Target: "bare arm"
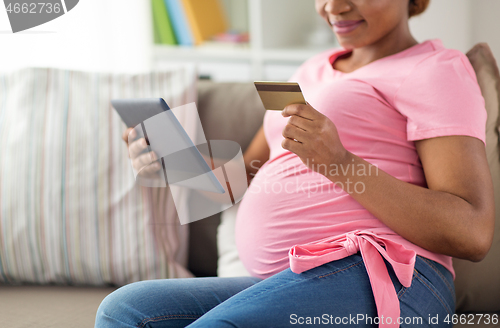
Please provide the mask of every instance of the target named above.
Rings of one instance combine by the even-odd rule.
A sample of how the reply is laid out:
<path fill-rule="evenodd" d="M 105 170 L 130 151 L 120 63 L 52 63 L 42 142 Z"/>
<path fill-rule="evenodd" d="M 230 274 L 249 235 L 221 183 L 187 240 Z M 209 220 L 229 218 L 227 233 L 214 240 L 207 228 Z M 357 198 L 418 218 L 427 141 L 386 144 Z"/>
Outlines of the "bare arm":
<path fill-rule="evenodd" d="M 269 159 L 270 154 L 270 150 L 265 137 L 262 125 L 256 134 L 253 139 L 243 156 L 244 157 L 245 167 L 246 168 L 248 181 L 250 181 L 257 172 L 260 167 Z"/>
<path fill-rule="evenodd" d="M 473 261 L 478 261 L 485 257 L 492 243 L 494 228 L 494 204 L 492 183 L 483 143 L 476 138 L 464 136 L 450 136 L 416 141 L 416 147 L 422 163 L 428 187 L 424 188 L 402 181 L 378 169 L 378 174 L 364 175 L 347 170 L 338 175 L 332 176 L 324 175 L 333 182 L 337 183 L 357 201 L 391 229 L 408 240 L 430 251 Z M 284 138 L 283 147 L 297 154 L 307 166 L 314 158 L 314 163 L 335 164 L 345 168 L 349 166 L 370 168 L 371 164 L 346 150 L 341 144 L 335 125 L 326 117 L 308 105 L 291 105 L 285 109 L 284 116 L 292 116 L 283 132 Z M 357 183 L 364 185 L 364 191 L 358 193 L 352 188 Z M 317 171 L 318 165 L 309 168 Z M 346 190 L 350 184 L 351 190 Z"/>
<path fill-rule="evenodd" d="M 424 169 L 428 188 L 424 188 L 399 180 L 380 170 L 378 176 L 356 176 L 348 175 L 330 179 L 345 182 L 350 178 L 353 183 L 362 182 L 366 188 L 364 193 L 351 193 L 352 197 L 398 234 L 415 244 L 434 252 L 475 261 L 481 260 L 487 253 L 491 245 L 494 231 L 494 205 L 492 183 L 483 143 L 479 140 L 471 137 L 452 136 L 422 140 L 415 143 Z M 366 161 L 348 152 L 345 164 L 351 163 L 356 164 L 369 165 Z"/>

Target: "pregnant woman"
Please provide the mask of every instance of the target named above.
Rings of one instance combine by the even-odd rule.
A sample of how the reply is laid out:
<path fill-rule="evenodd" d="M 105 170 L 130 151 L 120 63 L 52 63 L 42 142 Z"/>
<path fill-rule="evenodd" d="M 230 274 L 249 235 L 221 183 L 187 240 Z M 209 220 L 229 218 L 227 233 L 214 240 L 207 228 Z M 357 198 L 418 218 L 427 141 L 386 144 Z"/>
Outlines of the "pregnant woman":
<path fill-rule="evenodd" d="M 455 309 L 452 257 L 478 261 L 486 255 L 492 243 L 494 219 L 493 191 L 484 146 L 486 113 L 474 72 L 466 57 L 458 51 L 444 48 L 439 39 L 418 43 L 410 33 L 408 19 L 426 10 L 429 0 L 316 0 L 316 9 L 331 27 L 342 48 L 325 51 L 305 62 L 290 80 L 300 84 L 308 104 L 287 106 L 282 112 L 268 111 L 260 130 L 244 155 L 248 173 L 254 176 L 239 209 L 236 225 L 236 239 L 240 257 L 252 277 L 230 278 L 202 278 L 144 281 L 126 285 L 105 298 L 97 312 L 96 327 L 269 327 L 341 325 L 367 327 L 432 327 L 452 326 L 448 320 Z M 142 150 L 141 140 L 129 145 L 132 158 Z M 142 159 L 139 155 L 133 162 L 140 168 Z"/>

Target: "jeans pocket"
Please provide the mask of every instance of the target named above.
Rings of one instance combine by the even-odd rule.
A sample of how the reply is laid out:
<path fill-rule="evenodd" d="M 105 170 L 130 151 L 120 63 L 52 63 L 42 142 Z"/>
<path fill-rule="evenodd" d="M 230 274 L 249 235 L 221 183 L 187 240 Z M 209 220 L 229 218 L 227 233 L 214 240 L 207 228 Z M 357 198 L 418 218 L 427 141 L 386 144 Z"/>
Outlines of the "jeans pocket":
<path fill-rule="evenodd" d="M 442 281 L 448 289 L 449 293 L 453 295 L 454 300 L 455 291 L 453 279 L 451 273 L 441 265 L 436 262 L 421 256 L 417 256 L 420 263 L 418 264 L 424 265 L 430 270 L 432 270 L 432 276 L 436 275 L 439 276 Z M 424 275 L 422 271 L 424 271 L 422 268 L 420 273 Z M 428 276 L 428 280 L 432 280 Z M 437 268 L 440 266 L 441 270 Z"/>
<path fill-rule="evenodd" d="M 406 287 L 402 285 L 400 286 L 402 287 L 398 289 L 400 290 L 396 289 L 396 290 L 398 298 L 399 300 L 400 298 L 401 297 L 402 297 L 407 289 L 407 287 Z"/>
<path fill-rule="evenodd" d="M 385 260 L 386 267 L 395 289 L 398 299 L 403 295 L 408 288 L 402 285 L 395 273 L 391 265 L 386 261 Z M 412 279 L 413 281 L 414 277 L 413 275 Z"/>
<path fill-rule="evenodd" d="M 434 278 L 439 276 L 435 273 L 432 273 L 426 270 L 418 270 L 415 266 L 413 279 L 412 283 L 417 279 L 434 297 L 443 307 L 446 311 L 450 315 L 454 314 L 454 295 L 445 295 L 449 293 L 449 289 L 445 282 L 439 277 L 439 280 Z"/>
<path fill-rule="evenodd" d="M 395 287 L 397 294 L 398 299 L 400 299 L 410 287 L 407 287 L 403 286 L 398 280 L 398 285 L 395 284 Z M 413 282 L 415 278 L 415 272 L 412 277 L 411 285 Z"/>

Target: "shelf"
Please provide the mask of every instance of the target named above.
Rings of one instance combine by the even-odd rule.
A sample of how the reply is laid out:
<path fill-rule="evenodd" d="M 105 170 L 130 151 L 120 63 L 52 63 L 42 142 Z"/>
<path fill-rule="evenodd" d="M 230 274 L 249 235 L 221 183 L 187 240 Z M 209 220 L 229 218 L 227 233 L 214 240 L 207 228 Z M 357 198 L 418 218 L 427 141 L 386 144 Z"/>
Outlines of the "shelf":
<path fill-rule="evenodd" d="M 153 52 L 156 60 L 167 60 L 171 59 L 178 60 L 192 60 L 197 61 L 201 60 L 224 61 L 228 60 L 228 59 L 241 61 L 244 60 L 248 61 L 252 59 L 251 49 L 247 46 L 218 45 L 216 46 L 208 45 L 204 46 L 204 45 L 193 47 L 158 45 L 154 45 Z"/>
<path fill-rule="evenodd" d="M 305 61 L 317 54 L 336 46 L 334 35 L 327 23 L 316 13 L 313 0 L 222 0 L 228 17 L 230 28 L 236 31 L 249 33 L 251 41 L 247 44 L 224 44 L 211 42 L 193 47 L 153 45 L 153 56 L 155 64 L 159 66 L 169 62 L 184 62 L 196 64 L 200 74 L 212 77 L 217 80 L 229 81 L 275 80 L 273 79 L 285 80 Z"/>
<path fill-rule="evenodd" d="M 184 47 L 176 46 L 154 45 L 154 55 L 156 60 L 166 60 L 173 59 L 177 60 L 212 61 L 225 61 L 229 60 L 236 61 L 248 61 L 253 60 L 279 62 L 290 62 L 295 63 L 302 62 L 323 51 L 334 47 L 315 48 L 313 49 L 296 48 L 284 49 L 286 48 L 276 49 L 265 49 L 258 51 L 252 51 L 249 47 L 215 46 Z"/>
<path fill-rule="evenodd" d="M 317 54 L 321 53 L 321 52 L 332 48 L 334 47 L 325 47 L 321 48 L 317 48 L 309 49 L 304 48 L 276 49 L 269 49 L 263 50 L 262 55 L 262 60 L 268 62 L 293 62 L 291 63 L 303 62 Z"/>

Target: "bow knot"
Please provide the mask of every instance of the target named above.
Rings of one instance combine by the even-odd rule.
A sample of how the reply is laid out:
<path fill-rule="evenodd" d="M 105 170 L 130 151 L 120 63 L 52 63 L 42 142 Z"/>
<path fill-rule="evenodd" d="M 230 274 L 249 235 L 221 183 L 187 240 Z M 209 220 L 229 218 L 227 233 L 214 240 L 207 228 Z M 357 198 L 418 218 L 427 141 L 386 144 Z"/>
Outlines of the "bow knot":
<path fill-rule="evenodd" d="M 356 254 L 359 250 L 358 236 L 353 233 L 347 233 L 346 235 L 346 239 L 343 243 L 343 245 L 347 252 L 349 257 L 350 256 Z"/>
<path fill-rule="evenodd" d="M 289 250 L 290 270 L 295 273 L 300 273 L 332 261 L 338 260 L 352 255 L 360 251 L 363 259 L 372 288 L 379 317 L 391 317 L 393 324 L 383 323 L 379 327 L 399 326 L 396 321 L 400 314 L 399 300 L 384 262 L 384 258 L 392 267 L 402 285 L 410 288 L 416 254 L 415 251 L 406 249 L 401 245 L 389 239 L 375 234 L 369 231 L 354 231 L 342 235 L 307 244 L 294 246 Z"/>

